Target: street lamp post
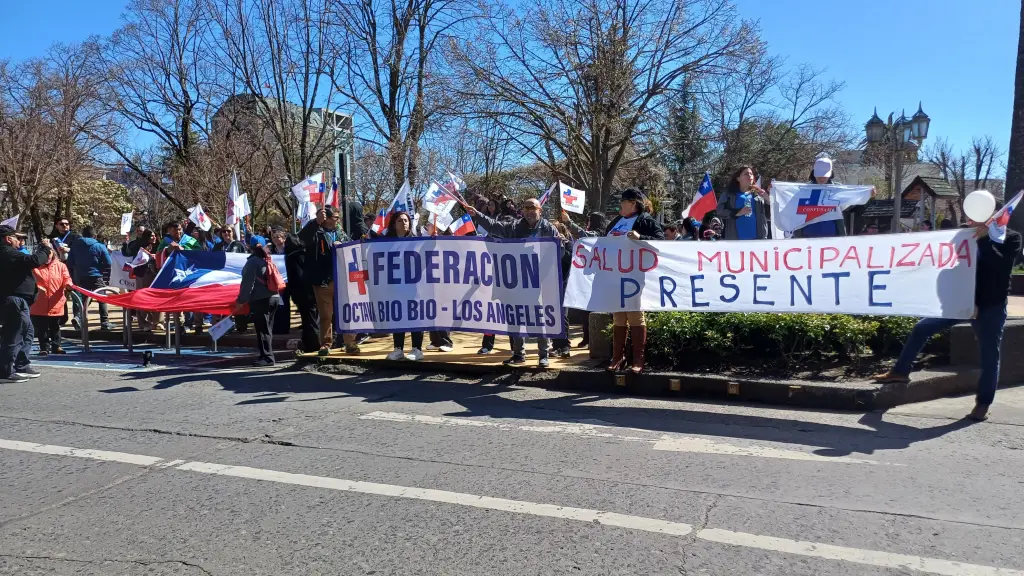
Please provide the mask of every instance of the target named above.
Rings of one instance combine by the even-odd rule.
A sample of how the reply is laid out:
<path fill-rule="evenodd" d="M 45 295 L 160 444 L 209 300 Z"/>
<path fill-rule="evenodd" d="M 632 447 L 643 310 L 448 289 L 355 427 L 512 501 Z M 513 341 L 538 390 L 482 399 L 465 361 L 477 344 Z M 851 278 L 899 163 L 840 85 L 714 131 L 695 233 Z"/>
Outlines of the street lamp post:
<path fill-rule="evenodd" d="M 894 212 L 891 231 L 895 233 L 901 232 L 902 184 L 903 156 L 908 143 L 914 141 L 919 149 L 927 136 L 930 123 L 930 119 L 923 111 L 922 106 L 919 102 L 919 110 L 909 119 L 903 114 L 897 119 L 893 119 L 894 114 L 890 114 L 887 122 L 882 121 L 877 114 L 877 109 L 872 117 L 865 125 L 866 140 L 868 144 L 880 144 L 891 143 L 891 147 L 887 147 L 887 151 L 891 151 L 891 156 L 885 160 L 893 167 L 892 181 L 890 182 L 894 200 Z"/>

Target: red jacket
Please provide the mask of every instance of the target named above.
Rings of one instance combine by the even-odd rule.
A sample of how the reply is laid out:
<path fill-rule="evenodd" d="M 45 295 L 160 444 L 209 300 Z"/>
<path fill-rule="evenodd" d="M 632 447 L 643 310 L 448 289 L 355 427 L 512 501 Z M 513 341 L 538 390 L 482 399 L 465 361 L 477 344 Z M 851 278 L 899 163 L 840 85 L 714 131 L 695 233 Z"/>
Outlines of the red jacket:
<path fill-rule="evenodd" d="M 57 258 L 53 258 L 47 265 L 32 270 L 39 290 L 35 301 L 30 308 L 30 315 L 37 316 L 63 316 L 66 300 L 65 289 L 73 285 L 67 266 Z"/>

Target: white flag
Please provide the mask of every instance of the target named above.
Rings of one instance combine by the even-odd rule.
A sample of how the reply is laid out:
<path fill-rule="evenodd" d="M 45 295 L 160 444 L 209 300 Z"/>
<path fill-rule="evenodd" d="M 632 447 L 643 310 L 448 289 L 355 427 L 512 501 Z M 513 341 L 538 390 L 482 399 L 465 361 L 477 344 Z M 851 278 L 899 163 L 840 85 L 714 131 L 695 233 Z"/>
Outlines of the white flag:
<path fill-rule="evenodd" d="M 439 215 L 447 215 L 459 203 L 451 191 L 451 190 L 432 181 L 424 197 L 424 206 L 428 212 Z"/>
<path fill-rule="evenodd" d="M 324 174 L 321 172 L 308 177 L 306 179 L 292 187 L 292 193 L 300 203 L 305 202 L 322 203 L 324 195 Z"/>
<path fill-rule="evenodd" d="M 843 219 L 842 210 L 853 205 L 867 204 L 871 197 L 872 186 L 854 186 L 830 184 L 773 182 L 770 193 L 773 226 L 778 228 L 783 234 L 790 235 L 794 231 L 814 222 L 822 222 Z"/>
<path fill-rule="evenodd" d="M 202 231 L 209 231 L 212 227 L 212 223 L 203 210 L 200 204 L 198 204 L 189 212 L 189 220 L 195 223 Z"/>
<path fill-rule="evenodd" d="M 133 218 L 133 212 L 131 212 L 122 214 L 120 229 L 120 235 L 129 235 L 131 230 Z"/>
<path fill-rule="evenodd" d="M 242 216 L 239 212 L 239 199 L 241 195 L 237 177 L 237 173 L 233 172 L 226 205 L 226 211 L 225 224 L 228 226 L 234 226 L 239 222 Z"/>
<path fill-rule="evenodd" d="M 145 249 L 140 249 L 137 254 L 130 263 L 130 266 L 133 268 L 147 264 L 151 259 L 149 254 Z"/>
<path fill-rule="evenodd" d="M 391 215 L 397 212 L 410 212 L 411 207 L 411 203 L 409 199 L 410 193 L 409 181 L 405 181 L 388 207 L 379 211 L 376 216 L 374 221 L 371 226 L 371 230 L 375 233 L 379 234 L 383 234 L 387 228 Z"/>
<path fill-rule="evenodd" d="M 16 230 L 18 226 L 20 215 L 16 215 L 12 217 L 2 221 L 0 221 L 0 225 L 5 225 L 10 227 Z"/>
<path fill-rule="evenodd" d="M 239 217 L 243 218 L 252 214 L 251 207 L 248 200 L 247 193 L 243 193 L 238 197 Z"/>
<path fill-rule="evenodd" d="M 561 206 L 564 210 L 578 214 L 584 214 L 585 196 L 585 191 L 573 188 L 558 181 L 560 195 L 559 195 Z"/>
<path fill-rule="evenodd" d="M 304 226 L 310 221 L 315 219 L 318 208 L 316 204 L 312 202 L 306 202 L 304 203 L 300 203 L 297 210 L 297 215 L 302 225 Z"/>

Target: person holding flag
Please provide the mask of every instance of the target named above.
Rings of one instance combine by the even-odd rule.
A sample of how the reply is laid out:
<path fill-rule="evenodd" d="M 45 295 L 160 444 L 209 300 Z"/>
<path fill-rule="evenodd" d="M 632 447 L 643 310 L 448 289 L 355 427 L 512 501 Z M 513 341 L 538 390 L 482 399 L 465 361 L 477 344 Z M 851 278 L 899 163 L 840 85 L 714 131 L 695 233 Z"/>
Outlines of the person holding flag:
<path fill-rule="evenodd" d="M 845 219 L 842 215 L 846 205 L 840 205 L 824 218 L 820 218 L 792 231 L 792 238 L 812 238 L 846 236 L 847 234 Z M 810 175 L 810 183 L 814 184 L 829 185 L 833 184 L 834 171 L 832 159 L 825 154 L 816 159 Z M 872 187 L 870 194 L 850 195 L 849 204 L 861 206 L 853 214 L 860 214 L 864 212 L 866 202 L 876 193 Z"/>
<path fill-rule="evenodd" d="M 313 288 L 319 317 L 320 349 L 318 353 L 321 357 L 329 355 L 334 336 L 333 328 L 334 312 L 334 266 L 333 247 L 349 241 L 348 236 L 340 229 L 338 212 L 333 206 L 327 206 L 322 210 L 323 218 L 322 222 L 309 236 L 302 238 L 307 250 L 304 278 Z M 356 343 L 356 334 L 346 333 L 343 338 L 346 352 L 350 354 L 357 354 L 361 351 Z M 303 233 L 309 234 L 305 227 Z M 309 224 L 315 224 L 316 219 Z"/>
<path fill-rule="evenodd" d="M 684 219 L 688 217 L 694 218 L 698 221 L 702 221 L 704 217 L 707 213 L 715 210 L 718 203 L 713 187 L 709 173 L 706 171 L 704 177 L 694 198 L 688 207 L 683 211 L 682 215 Z"/>
<path fill-rule="evenodd" d="M 986 420 L 998 386 L 1002 337 L 1007 317 L 1007 309 L 1010 280 L 1015 260 L 1022 247 L 1021 234 L 1006 228 L 1010 215 L 1024 191 L 994 215 L 981 223 L 969 218 L 968 224 L 974 228 L 977 241 L 975 312 L 971 321 L 978 343 L 981 368 L 978 384 L 975 407 L 967 417 L 976 421 Z M 892 369 L 873 378 L 879 383 L 909 383 L 913 362 L 933 335 L 958 323 L 957 319 L 925 318 L 917 323 L 906 341 L 899 357 Z M 965 207 L 974 195 L 987 199 L 990 207 L 996 204 L 989 191 L 980 190 L 971 193 L 964 201 Z"/>

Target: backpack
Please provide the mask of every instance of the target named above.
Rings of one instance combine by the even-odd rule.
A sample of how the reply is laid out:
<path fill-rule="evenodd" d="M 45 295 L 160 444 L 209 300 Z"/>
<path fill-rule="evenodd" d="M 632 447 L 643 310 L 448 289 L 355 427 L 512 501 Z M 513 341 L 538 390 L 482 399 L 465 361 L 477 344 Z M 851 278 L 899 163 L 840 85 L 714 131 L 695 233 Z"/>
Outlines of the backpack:
<path fill-rule="evenodd" d="M 286 283 L 279 270 L 273 262 L 272 257 L 268 252 L 266 255 L 267 274 L 266 283 L 267 289 L 272 292 L 279 292 L 285 289 Z"/>

